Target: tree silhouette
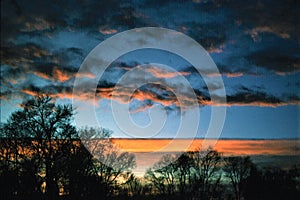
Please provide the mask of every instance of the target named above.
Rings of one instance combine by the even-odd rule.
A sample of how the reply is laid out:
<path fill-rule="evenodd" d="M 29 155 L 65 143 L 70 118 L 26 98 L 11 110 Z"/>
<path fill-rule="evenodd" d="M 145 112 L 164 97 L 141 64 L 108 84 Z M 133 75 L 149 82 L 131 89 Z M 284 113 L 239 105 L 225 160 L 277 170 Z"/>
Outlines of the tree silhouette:
<path fill-rule="evenodd" d="M 103 197 L 107 198 L 114 194 L 114 192 L 119 186 L 119 180 L 121 179 L 125 182 L 129 179 L 131 174 L 131 170 L 136 166 L 135 161 L 134 155 L 127 152 L 123 152 L 116 146 L 110 141 L 111 131 L 101 128 L 86 127 L 79 130 L 79 134 L 84 145 L 94 157 L 93 164 L 94 164 L 93 168 L 97 175 L 97 179 L 99 183 L 99 190 L 102 194 L 106 194 Z"/>
<path fill-rule="evenodd" d="M 191 157 L 194 162 L 193 171 L 193 184 L 192 182 L 194 192 L 196 196 L 200 197 L 202 199 L 210 199 L 213 197 L 218 195 L 218 191 L 217 191 L 220 181 L 221 177 L 221 173 L 220 169 L 221 165 L 221 156 L 219 152 L 210 149 L 206 151 L 198 151 L 191 153 L 190 152 Z"/>
<path fill-rule="evenodd" d="M 228 157 L 224 158 L 225 163 L 224 164 L 223 170 L 225 171 L 225 175 L 230 179 L 230 182 L 234 191 L 235 197 L 236 200 L 240 200 L 242 197 L 246 179 L 249 177 L 251 169 L 253 165 L 251 161 L 249 156 L 245 157 Z"/>
<path fill-rule="evenodd" d="M 15 162 L 17 165 L 19 161 L 25 157 L 34 156 L 37 164 L 38 163 L 39 167 L 35 173 L 37 174 L 44 169 L 45 173 L 43 178 L 45 182 L 45 191 L 47 199 L 57 199 L 58 193 L 58 178 L 54 172 L 61 167 L 57 166 L 60 158 L 58 149 L 65 145 L 72 146 L 72 138 L 76 137 L 76 130 L 71 124 L 73 113 L 73 111 L 70 105 L 56 105 L 54 100 L 47 96 L 42 95 L 29 100 L 21 104 L 22 109 L 13 113 L 6 124 L 4 124 L 3 130 L 4 134 L 6 133 L 7 138 L 13 139 L 14 144 L 10 146 L 10 150 L 15 151 Z"/>
<path fill-rule="evenodd" d="M 244 191 L 244 196 L 246 200 L 249 199 L 265 200 L 268 199 L 273 200 L 288 199 L 295 200 L 300 198 L 300 186 L 299 188 L 300 182 L 300 169 L 296 166 L 288 170 L 281 169 L 277 167 L 270 167 L 264 168 L 259 170 L 256 166 L 253 166 L 249 176 L 246 180 Z"/>
<path fill-rule="evenodd" d="M 179 155 L 173 154 L 168 154 L 162 157 L 162 159 L 151 168 L 148 169 L 146 173 L 145 178 L 151 182 L 152 182 L 152 185 L 158 193 L 168 195 L 166 196 L 174 195 L 181 199 L 187 199 L 194 198 L 209 199 L 213 198 L 219 194 L 217 190 L 219 188 L 219 184 L 221 177 L 220 167 L 221 165 L 221 157 L 219 153 L 215 151 L 209 150 L 205 152 L 194 151 L 196 152 L 186 152 Z"/>
<path fill-rule="evenodd" d="M 0 159 L 1 195 L 7 199 L 39 199 L 43 198 L 49 200 L 58 199 L 60 195 L 73 199 L 95 199 L 99 196 L 106 198 L 112 197 L 121 186 L 121 181 L 126 182 L 130 177 L 131 171 L 135 165 L 135 160 L 134 155 L 127 152 L 122 152 L 110 142 L 111 131 L 99 128 L 84 128 L 77 131 L 72 124 L 73 111 L 70 105 L 56 105 L 54 100 L 47 96 L 38 96 L 33 99 L 28 100 L 21 104 L 21 109 L 13 113 L 6 123 L 1 128 Z M 2 181 L 9 178 L 8 182 Z"/>
<path fill-rule="evenodd" d="M 177 181 L 177 174 L 176 176 L 177 170 L 177 166 L 174 164 L 178 156 L 170 154 L 165 154 L 159 162 L 155 163 L 153 167 L 148 169 L 147 170 L 145 174 L 145 179 L 149 180 L 151 182 L 155 192 L 162 194 L 171 195 L 175 192 Z"/>
<path fill-rule="evenodd" d="M 193 159 L 191 155 L 193 154 L 192 152 L 188 152 L 180 155 L 179 157 L 174 163 L 177 170 L 176 176 L 178 180 L 178 189 L 181 196 L 183 197 L 191 191 L 191 189 L 189 186 L 191 185 L 192 179 L 192 167 L 194 167 L 192 158 Z"/>
<path fill-rule="evenodd" d="M 66 183 L 64 188 L 70 199 L 74 200 L 93 199 L 93 197 L 102 195 L 98 189 L 99 185 L 97 172 L 94 168 L 94 161 L 93 157 L 83 145 L 82 143 L 78 143 L 78 145 L 72 152 L 72 154 L 67 157 L 68 163 L 63 169 L 64 173 L 63 179 Z"/>

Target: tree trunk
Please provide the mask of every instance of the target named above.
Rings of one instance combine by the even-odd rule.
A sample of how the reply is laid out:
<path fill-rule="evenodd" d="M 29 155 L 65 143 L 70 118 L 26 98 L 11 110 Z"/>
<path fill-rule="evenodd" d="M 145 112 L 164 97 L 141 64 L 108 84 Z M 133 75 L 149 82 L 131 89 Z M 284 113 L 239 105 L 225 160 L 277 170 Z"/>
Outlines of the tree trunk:
<path fill-rule="evenodd" d="M 48 161 L 46 161 L 46 199 L 49 200 L 56 200 L 58 196 L 58 193 L 55 181 L 54 182 L 54 178 L 51 170 L 51 163 Z"/>

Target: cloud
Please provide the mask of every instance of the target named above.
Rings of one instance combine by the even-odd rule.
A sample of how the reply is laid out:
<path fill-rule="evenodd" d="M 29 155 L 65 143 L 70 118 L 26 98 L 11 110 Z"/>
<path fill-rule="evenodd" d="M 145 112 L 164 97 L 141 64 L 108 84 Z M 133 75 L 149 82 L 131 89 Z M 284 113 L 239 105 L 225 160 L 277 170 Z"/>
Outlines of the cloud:
<path fill-rule="evenodd" d="M 90 96 L 90 93 L 89 93 L 82 91 L 79 93 L 73 93 L 73 89 L 72 85 L 68 86 L 64 84 L 51 85 L 39 86 L 38 86 L 31 84 L 29 86 L 25 86 L 25 87 L 21 89 L 21 91 L 23 94 L 24 95 L 35 96 L 39 94 L 46 94 L 54 98 L 63 99 L 67 99 L 71 100 L 74 98 L 79 99 L 77 100 L 88 101 L 93 102 L 93 96 Z"/>
<path fill-rule="evenodd" d="M 253 64 L 259 67 L 267 69 L 272 71 L 279 75 L 284 75 L 296 73 L 300 71 L 300 59 L 297 55 L 297 52 L 299 52 L 299 45 L 298 47 L 292 46 L 288 45 L 290 46 L 268 47 L 263 49 L 252 53 L 247 56 L 248 61 Z M 277 51 L 279 50 L 276 48 L 281 48 L 281 51 Z"/>
<path fill-rule="evenodd" d="M 246 29 L 246 34 L 250 34 L 255 39 L 261 33 L 270 33 L 275 35 L 284 39 L 292 38 L 300 41 L 299 34 L 299 29 L 296 28 L 297 21 L 297 17 L 299 12 L 299 2 L 291 0 L 283 1 L 278 0 L 272 1 L 243 1 L 229 0 L 231 1 L 217 2 L 221 4 L 220 6 L 226 8 L 230 10 L 231 14 L 239 24 L 242 27 Z"/>
<path fill-rule="evenodd" d="M 244 75 L 244 72 L 234 69 L 232 69 L 228 66 L 222 64 L 218 64 L 218 67 L 219 73 L 216 73 L 215 70 L 205 69 L 206 70 L 202 69 L 201 72 L 201 73 L 206 75 L 207 76 L 211 78 L 216 77 L 225 76 L 229 78 L 231 78 L 240 77 Z M 183 69 L 183 73 L 186 75 L 194 74 L 198 74 L 198 71 L 192 66 L 188 66 Z"/>
<path fill-rule="evenodd" d="M 39 18 L 32 19 L 34 20 L 30 22 L 25 22 L 24 27 L 19 30 L 22 32 L 29 32 L 38 31 L 42 31 L 50 29 L 54 29 L 55 24 L 47 21 L 45 19 L 41 18 L 37 17 Z"/>
<path fill-rule="evenodd" d="M 115 29 L 105 29 L 101 28 L 100 27 L 99 32 L 105 35 L 108 35 L 116 33 L 118 31 Z"/>
<path fill-rule="evenodd" d="M 57 68 L 54 68 L 53 71 L 53 77 L 60 82 L 64 82 L 70 79 L 72 76 Z"/>
<path fill-rule="evenodd" d="M 130 109 L 130 113 L 133 114 L 146 111 L 146 110 L 151 109 L 154 105 L 152 101 L 148 100 L 149 101 L 139 102 L 138 102 L 130 106 L 132 107 L 128 108 Z"/>
<path fill-rule="evenodd" d="M 279 36 L 280 37 L 284 39 L 286 39 L 290 38 L 290 35 L 288 33 L 284 33 L 276 32 L 276 30 L 271 29 L 274 27 L 266 26 L 259 26 L 257 27 L 256 27 L 250 30 L 245 32 L 247 34 L 251 35 L 252 39 L 257 42 L 257 41 L 261 41 L 261 39 L 260 34 L 263 33 L 272 33 Z"/>
<path fill-rule="evenodd" d="M 207 24 L 191 22 L 189 23 L 184 24 L 185 27 L 187 27 L 187 35 L 194 39 L 208 51 L 208 52 L 213 53 L 221 53 L 227 38 L 225 30 L 226 30 L 226 27 L 222 24 L 210 23 L 212 24 Z"/>
<path fill-rule="evenodd" d="M 150 73 L 154 76 L 158 78 L 173 78 L 180 75 L 182 76 L 186 76 L 190 74 L 190 72 L 183 72 L 185 71 L 179 72 L 170 72 L 163 69 L 159 67 L 153 66 L 149 67 L 147 67 L 146 71 Z"/>
<path fill-rule="evenodd" d="M 135 8 L 122 2 L 116 0 L 104 1 L 92 1 L 94 0 L 71 2 L 63 2 L 59 1 L 54 4 L 50 0 L 42 1 L 31 0 L 27 1 L 5 1 L 1 2 L 2 11 L 1 14 L 1 19 L 7 23 L 1 23 L 1 44 L 13 41 L 19 38 L 28 36 L 32 37 L 49 38 L 58 33 L 62 30 L 76 32 L 84 31 L 90 34 L 97 35 L 101 32 L 105 35 L 115 33 L 120 28 L 124 30 L 135 27 L 139 24 L 143 25 L 143 15 L 135 10 Z"/>
<path fill-rule="evenodd" d="M 135 63 L 127 64 L 122 62 L 120 63 L 116 63 L 116 65 L 112 68 L 120 69 L 126 71 L 130 71 L 134 69 L 145 70 L 145 72 L 149 73 L 153 76 L 160 79 L 166 79 L 175 78 L 178 76 L 187 76 L 191 74 L 191 72 L 185 71 L 176 71 L 174 68 L 174 71 L 171 71 L 167 69 L 164 69 L 164 66 L 161 66 L 149 65 L 142 67 L 139 63 Z"/>
<path fill-rule="evenodd" d="M 2 8 L 1 19 L 7 23 L 1 23 L 1 36 L 3 40 L 0 40 L 2 44 L 15 39 L 22 34 L 35 35 L 39 33 L 51 33 L 61 27 L 66 27 L 68 23 L 67 22 L 69 18 L 67 13 L 66 6 L 61 4 L 63 2 L 57 2 L 56 6 L 50 6 L 49 2 L 45 1 L 42 2 L 38 1 L 4 1 L 0 3 Z"/>
<path fill-rule="evenodd" d="M 286 2 L 280 1 L 205 1 L 187 2 L 163 0 L 159 5 L 158 1 L 130 2 L 114 1 L 79 1 L 75 4 L 59 2 L 53 4 L 48 1 L 1 1 L 2 10 L 1 17 L 5 23 L 1 23 L 1 98 L 7 98 L 13 95 L 33 95 L 39 92 L 47 93 L 58 98 L 72 98 L 72 85 L 75 78 L 83 78 L 89 80 L 97 77 L 92 71 L 77 73 L 80 65 L 95 43 L 89 44 L 84 41 L 75 43 L 68 36 L 72 34 L 77 35 L 81 34 L 94 39 L 97 43 L 102 41 L 109 35 L 133 28 L 147 26 L 159 26 L 182 31 L 200 43 L 212 56 L 218 64 L 220 75 L 207 70 L 203 72 L 213 79 L 216 76 L 231 78 L 239 77 L 228 81 L 227 88 L 235 88 L 236 80 L 245 81 L 244 76 L 255 73 L 261 75 L 262 80 L 271 72 L 281 76 L 298 74 L 300 70 L 299 49 L 299 29 L 297 29 L 297 21 L 299 2 L 291 0 Z M 112 96 L 116 83 L 122 75 L 139 65 L 138 60 L 133 59 L 130 63 L 121 62 L 107 70 L 97 86 L 96 94 L 98 99 L 110 99 L 124 103 L 125 97 L 131 95 L 131 101 L 139 102 L 138 106 L 133 105 L 133 112 L 142 111 L 156 104 L 160 104 L 169 108 L 179 108 L 179 101 L 170 89 L 160 87 L 156 84 L 138 88 L 133 94 L 129 94 L 130 86 L 114 96 Z M 297 95 L 284 96 L 284 91 L 279 91 L 275 94 L 262 90 L 240 88 L 227 95 L 227 106 L 279 106 L 291 104 L 299 105 L 299 99 Z M 218 101 L 213 103 L 201 79 L 193 78 L 198 72 L 191 66 L 179 66 L 177 72 L 171 72 L 154 66 L 146 69 L 147 75 L 162 79 L 179 87 L 175 81 L 179 75 L 187 79 L 194 88 L 200 106 L 218 105 Z M 74 96 L 79 99 L 86 99 L 93 98 L 84 90 Z M 183 93 L 181 97 L 187 105 L 191 101 L 191 97 Z M 219 89 L 216 84 L 214 91 Z M 173 12 L 166 13 L 168 9 Z"/>
<path fill-rule="evenodd" d="M 142 112 L 158 104 L 159 104 L 169 110 L 179 109 L 179 108 L 184 110 L 190 108 L 194 104 L 191 104 L 195 99 L 183 92 L 182 94 L 176 96 L 170 88 L 157 84 L 148 84 L 134 90 L 130 85 L 121 89 L 114 85 L 114 83 L 109 83 L 104 81 L 99 83 L 95 94 L 83 88 L 90 88 L 87 81 L 85 86 L 81 88 L 83 89 L 76 92 L 78 93 L 73 93 L 73 85 L 67 85 L 62 82 L 56 85 L 49 85 L 41 86 L 33 85 L 25 86 L 20 88 L 21 94 L 33 96 L 40 93 L 49 95 L 56 98 L 69 99 L 75 98 L 82 101 L 88 101 L 95 105 L 94 98 L 96 96 L 96 101 L 100 101 L 104 99 L 115 101 L 124 104 L 130 104 L 130 112 L 133 113 Z M 300 106 L 300 97 L 293 95 L 275 96 L 260 90 L 255 90 L 242 86 L 237 91 L 227 95 L 227 104 L 221 104 L 218 102 L 213 102 L 212 99 L 208 93 L 207 88 L 198 89 L 194 89 L 197 98 L 196 100 L 199 106 L 248 106 L 271 107 L 290 105 L 296 105 Z M 7 91 L 1 94 L 3 99 L 5 95 L 11 95 L 10 91 Z M 213 93 L 214 97 L 218 99 L 217 95 Z M 179 103 L 183 101 L 183 105 Z"/>
<path fill-rule="evenodd" d="M 31 43 L 16 45 L 11 44 L 6 46 L 1 47 L 1 65 L 2 70 L 1 71 L 2 75 L 1 82 L 4 83 L 12 83 L 16 84 L 20 81 L 25 81 L 27 76 L 28 77 L 33 74 L 42 79 L 54 82 L 65 82 L 69 80 L 73 80 L 75 78 L 95 78 L 94 74 L 90 72 L 77 73 L 78 67 L 79 69 L 79 64 L 73 63 L 75 66 L 69 65 L 73 60 L 79 59 L 83 59 L 82 49 L 76 48 L 72 48 L 62 49 L 58 51 L 52 52 L 35 44 Z"/>
<path fill-rule="evenodd" d="M 207 88 L 203 90 L 194 90 L 197 96 L 197 100 L 200 106 L 250 106 L 269 107 L 273 107 L 289 105 L 300 105 L 299 97 L 295 96 L 285 97 L 277 97 L 262 91 L 253 90 L 245 87 L 241 87 L 238 91 L 233 94 L 227 95 L 227 102 L 225 105 L 218 102 L 212 102 L 211 98 L 207 92 Z M 130 102 L 134 100 L 138 100 L 140 102 L 144 102 L 148 101 L 148 103 L 142 103 L 139 108 L 136 108 L 134 112 L 144 111 L 144 109 L 150 108 L 156 103 L 160 104 L 164 106 L 168 107 L 173 105 L 178 108 L 180 107 L 185 109 L 184 105 L 180 105 L 179 101 L 175 96 L 171 94 L 165 95 L 160 94 L 157 90 L 149 90 L 148 86 L 141 89 L 137 89 L 133 94 L 130 94 L 131 89 L 125 88 L 115 96 L 113 96 L 114 88 L 110 87 L 111 88 L 102 88 L 97 90 L 97 95 L 101 98 L 109 99 L 118 101 L 122 103 L 129 103 L 125 101 L 126 97 L 130 96 Z M 186 102 L 190 102 L 192 101 L 191 97 L 183 95 L 184 96 L 180 96 L 181 100 Z M 218 99 L 218 95 L 214 97 Z M 188 105 L 188 103 L 185 104 Z"/>
<path fill-rule="evenodd" d="M 32 73 L 39 77 L 45 79 L 51 80 L 53 81 L 64 82 L 69 80 L 73 77 L 75 77 L 75 75 L 76 71 L 69 68 L 59 69 L 56 65 L 48 64 L 49 65 L 38 66 L 38 68 Z"/>
<path fill-rule="evenodd" d="M 123 103 L 127 104 L 136 100 L 140 102 L 151 102 L 153 103 L 148 103 L 148 105 L 156 103 L 165 106 L 170 106 L 173 104 L 178 104 L 178 102 L 175 95 L 171 92 L 167 90 L 162 90 L 162 86 L 153 84 L 151 85 L 146 85 L 140 88 L 135 89 L 130 87 L 131 86 L 123 87 L 120 89 L 113 87 L 106 87 L 98 88 L 96 94 L 98 98 L 103 99 L 109 99 L 117 101 L 121 103 Z M 113 91 L 118 91 L 117 93 Z M 133 93 L 130 91 L 134 91 Z"/>
<path fill-rule="evenodd" d="M 51 53 L 37 45 L 33 43 L 28 43 L 24 45 L 15 45 L 11 43 L 10 44 L 3 46 L 1 46 L 1 64 L 5 64 L 14 67 L 26 67 L 29 65 L 31 65 L 40 59 L 51 55 Z"/>
<path fill-rule="evenodd" d="M 125 75 L 128 79 L 132 80 L 132 85 L 128 85 L 128 87 L 136 87 L 134 86 L 136 83 L 143 82 L 149 80 L 153 83 L 164 85 L 168 85 L 170 84 L 175 87 L 181 87 L 177 84 L 180 84 L 178 78 L 183 76 L 184 80 L 187 76 L 191 75 L 191 72 L 183 70 L 176 70 L 175 68 L 171 69 L 167 68 L 163 65 L 153 65 L 147 64 L 142 66 L 138 63 L 129 63 L 129 64 L 122 62 L 117 62 L 112 64 L 109 68 L 107 68 L 102 76 L 98 85 L 98 89 L 102 89 L 106 87 L 114 87 L 121 79 Z M 160 89 L 157 86 L 156 89 Z"/>
<path fill-rule="evenodd" d="M 271 94 L 267 94 L 267 93 L 263 91 L 255 90 L 245 87 L 242 86 L 236 93 L 229 95 L 227 95 L 227 105 L 230 106 L 252 106 L 269 107 L 273 107 L 289 105 L 300 105 L 300 101 L 298 97 L 297 96 L 281 97 L 275 96 Z"/>

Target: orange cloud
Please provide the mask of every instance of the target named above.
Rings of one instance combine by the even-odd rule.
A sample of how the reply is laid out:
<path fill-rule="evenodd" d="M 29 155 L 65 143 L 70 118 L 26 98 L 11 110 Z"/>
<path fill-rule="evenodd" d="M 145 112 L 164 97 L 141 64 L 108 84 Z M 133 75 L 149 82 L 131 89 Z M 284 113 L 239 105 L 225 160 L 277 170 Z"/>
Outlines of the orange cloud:
<path fill-rule="evenodd" d="M 28 95 L 35 96 L 39 93 L 36 92 L 28 89 L 25 89 L 21 90 L 22 92 Z"/>
<path fill-rule="evenodd" d="M 226 73 L 225 76 L 230 77 L 238 77 L 243 76 L 243 73 L 239 72 L 235 73 Z"/>
<path fill-rule="evenodd" d="M 94 79 L 96 76 L 92 73 L 91 72 L 81 73 L 77 72 L 75 76 L 77 77 L 75 78 L 82 78 L 86 77 L 87 78 Z"/>
<path fill-rule="evenodd" d="M 120 103 L 128 104 L 134 100 L 137 100 L 141 102 L 148 100 L 152 100 L 153 104 L 158 103 L 164 106 L 169 106 L 174 105 L 183 109 L 190 107 L 194 101 L 191 97 L 185 95 L 181 95 L 180 97 L 173 96 L 169 96 L 165 98 L 161 98 L 158 94 L 152 91 L 145 91 L 137 89 L 134 93 L 131 93 L 132 90 L 129 88 L 125 88 L 121 90 L 113 87 L 108 88 L 98 88 L 96 96 L 100 99 L 108 99 L 117 101 Z M 198 100 L 199 105 L 208 106 L 247 106 L 270 107 L 274 107 L 290 105 L 300 105 L 300 100 L 294 99 L 296 100 L 282 101 L 275 102 L 271 101 L 269 102 L 266 100 L 248 101 L 245 99 L 238 100 L 238 97 L 232 97 L 231 96 L 232 100 L 228 101 L 224 104 L 216 101 L 212 101 L 210 98 L 206 98 L 202 96 L 198 96 Z M 152 107 L 154 105 L 142 105 L 142 106 L 132 111 L 132 113 L 140 112 Z M 177 98 L 180 98 L 183 103 L 182 105 Z M 129 101 L 127 101 L 129 96 L 130 96 Z M 113 92 L 117 90 L 119 92 Z"/>
<path fill-rule="evenodd" d="M 105 35 L 113 34 L 117 32 L 117 30 L 115 29 L 105 29 L 101 28 L 100 27 L 99 32 Z"/>
<path fill-rule="evenodd" d="M 224 45 L 219 46 L 221 47 L 211 47 L 207 50 L 209 54 L 210 53 L 222 53 L 223 51 Z"/>
<path fill-rule="evenodd" d="M 58 67 L 54 67 L 51 73 L 51 74 L 41 72 L 37 71 L 35 71 L 32 73 L 39 77 L 44 79 L 56 81 L 63 82 L 67 81 L 74 77 L 79 78 L 87 78 L 94 79 L 95 77 L 95 75 L 94 74 L 89 72 L 83 73 L 78 73 L 68 72 L 64 70 L 59 69 Z"/>
<path fill-rule="evenodd" d="M 36 76 L 40 76 L 39 77 L 44 79 L 51 80 L 55 81 L 64 82 L 70 79 L 71 77 L 72 79 L 72 75 L 69 73 L 65 72 L 61 70 L 56 67 L 54 67 L 51 74 L 41 72 L 37 71 L 33 72 Z"/>
<path fill-rule="evenodd" d="M 61 70 L 57 68 L 54 68 L 53 71 L 53 75 L 54 79 L 58 80 L 60 82 L 64 82 L 68 80 L 72 77 L 71 75 L 65 72 L 64 72 Z"/>
<path fill-rule="evenodd" d="M 180 75 L 185 76 L 189 75 L 190 74 L 192 73 L 188 72 L 170 72 L 160 68 L 158 67 L 153 66 L 146 68 L 146 71 L 150 73 L 154 76 L 158 78 L 173 78 Z"/>
<path fill-rule="evenodd" d="M 151 100 L 154 102 L 159 103 L 165 106 L 169 106 L 178 101 L 176 100 L 178 99 L 162 99 L 158 98 L 158 96 L 152 92 L 148 91 L 144 92 L 146 91 L 137 90 L 137 91 L 133 93 L 132 98 L 136 99 L 140 101 Z"/>
<path fill-rule="evenodd" d="M 233 78 L 243 76 L 243 73 L 239 72 L 233 73 L 235 72 L 222 73 L 218 73 L 206 72 L 208 73 L 204 73 L 209 77 L 216 77 L 225 76 L 229 78 Z"/>
<path fill-rule="evenodd" d="M 248 31 L 246 31 L 246 34 L 252 35 L 251 36 L 254 41 L 259 41 L 262 39 L 259 36 L 260 33 L 272 33 L 284 39 L 286 39 L 290 38 L 290 36 L 289 34 L 275 29 L 269 26 L 260 26 L 256 27 Z"/>
<path fill-rule="evenodd" d="M 138 100 L 142 102 L 146 100 L 150 100 L 156 103 L 160 103 L 164 106 L 169 106 L 175 103 L 177 103 L 177 99 L 175 98 L 168 98 L 162 99 L 164 98 L 159 98 L 157 94 L 151 91 L 143 91 L 138 89 L 133 92 L 135 93 L 131 93 L 132 90 L 129 88 L 124 88 L 120 90 L 116 88 L 98 88 L 97 91 L 97 95 L 101 100 L 101 98 L 114 100 L 119 102 L 127 104 L 134 100 Z M 126 100 L 130 99 L 129 100 L 129 101 Z"/>
<path fill-rule="evenodd" d="M 118 102 L 124 104 L 129 104 L 135 100 L 140 102 L 139 106 L 135 106 L 131 113 L 135 113 L 144 111 L 156 104 L 160 104 L 163 106 L 174 106 L 183 110 L 190 108 L 195 105 L 195 100 L 201 106 L 247 106 L 270 107 L 274 107 L 290 105 L 296 105 L 300 106 L 300 100 L 297 96 L 288 98 L 286 101 L 263 92 L 258 93 L 254 91 L 244 91 L 231 95 L 227 96 L 227 102 L 225 103 L 216 100 L 212 101 L 210 97 L 199 93 L 196 99 L 192 96 L 183 93 L 177 96 L 171 92 L 171 88 L 151 87 L 147 90 L 139 89 L 134 89 L 129 86 L 122 88 L 117 88 L 120 86 L 111 86 L 99 88 L 96 89 L 96 93 L 87 91 L 86 88 L 90 88 L 90 86 L 86 84 L 85 89 L 74 94 L 72 88 L 57 87 L 53 86 L 55 90 L 50 90 L 50 96 L 58 98 L 71 99 L 75 98 L 81 101 L 89 101 L 93 104 L 103 99 L 106 99 Z M 70 79 L 71 75 L 68 73 L 64 74 L 63 71 L 54 68 L 53 78 L 41 72 L 35 72 L 36 75 L 46 79 L 54 79 L 63 82 Z M 46 94 L 48 92 L 47 88 L 37 88 L 38 90 L 34 88 L 30 89 L 26 88 L 22 92 L 28 95 L 36 96 L 36 91 L 42 91 Z M 81 74 L 76 74 L 77 78 L 84 77 L 94 78 L 95 76 L 91 73 L 83 73 Z M 227 76 L 233 76 L 231 77 L 242 76 L 239 73 L 233 74 L 228 73 Z M 146 104 L 147 99 L 150 103 Z M 169 91 L 167 92 L 161 92 L 163 91 Z"/>
<path fill-rule="evenodd" d="M 43 49 L 41 49 L 33 45 L 31 45 L 29 46 L 24 47 L 24 49 L 23 49 L 26 54 L 31 54 L 36 57 L 39 58 L 43 57 L 44 56 L 48 56 L 52 54 Z"/>
<path fill-rule="evenodd" d="M 49 22 L 50 21 L 46 21 L 44 18 L 36 17 L 34 21 L 32 22 L 28 22 L 28 21 L 24 23 L 25 27 L 20 31 L 28 32 L 37 31 L 41 31 L 54 28 L 54 24 Z"/>
<path fill-rule="evenodd" d="M 164 106 L 169 106 L 174 105 L 177 107 L 181 107 L 181 109 L 185 109 L 189 107 L 190 103 L 188 102 L 193 102 L 193 98 L 183 95 L 180 97 L 183 104 L 182 106 L 176 97 L 160 98 L 156 93 L 149 91 L 136 90 L 133 94 L 130 95 L 129 88 L 122 90 L 119 92 L 113 92 L 116 90 L 112 87 L 110 88 L 98 88 L 95 95 L 84 91 L 80 91 L 79 93 L 75 94 L 72 93 L 72 90 L 68 91 L 59 91 L 55 93 L 46 93 L 51 97 L 67 99 L 71 99 L 75 98 L 80 101 L 89 101 L 95 104 L 94 100 L 98 101 L 102 99 L 107 99 L 117 101 L 120 103 L 127 104 L 135 100 L 142 102 L 147 100 L 151 100 L 154 104 L 141 105 L 141 106 L 132 111 L 132 113 L 142 112 L 150 108 L 156 103 L 158 103 Z M 247 106 L 270 107 L 274 107 L 290 105 L 295 105 L 300 106 L 300 100 L 291 100 L 287 102 L 264 102 L 260 101 L 246 102 L 228 102 L 225 104 L 217 102 L 213 102 L 209 99 L 204 98 L 199 96 L 198 101 L 199 105 L 208 106 Z M 34 96 L 40 93 L 33 90 L 28 89 L 24 89 L 21 91 L 25 94 Z M 130 96 L 130 98 L 127 97 Z"/>

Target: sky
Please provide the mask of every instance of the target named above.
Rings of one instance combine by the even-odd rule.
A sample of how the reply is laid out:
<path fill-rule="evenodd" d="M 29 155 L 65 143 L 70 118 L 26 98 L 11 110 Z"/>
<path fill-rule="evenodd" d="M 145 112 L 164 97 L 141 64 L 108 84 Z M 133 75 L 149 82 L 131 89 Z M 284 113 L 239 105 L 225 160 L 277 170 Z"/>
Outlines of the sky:
<path fill-rule="evenodd" d="M 105 127 L 113 131 L 113 137 L 121 137 L 128 138 L 137 137 L 174 138 L 182 116 L 188 111 L 200 109 L 200 120 L 194 137 L 206 137 L 211 119 L 212 108 L 219 107 L 227 108 L 224 125 L 220 134 L 220 138 L 300 138 L 300 28 L 298 24 L 300 9 L 299 2 L 292 0 L 272 0 L 248 1 L 228 0 L 224 1 L 212 0 L 199 0 L 179 1 L 159 0 L 93 1 L 86 0 L 68 1 L 36 1 L 2 0 L 1 8 L 1 123 L 5 122 L 13 111 L 19 109 L 18 104 L 38 93 L 44 93 L 56 98 L 58 103 L 72 103 L 73 98 L 77 101 L 92 104 L 98 121 L 92 125 Z M 220 75 L 212 73 L 208 76 L 213 80 L 219 77 L 223 81 L 227 102 L 221 105 L 213 101 L 212 96 L 217 95 L 221 86 L 215 83 L 212 93 L 209 92 L 205 81 L 188 61 L 173 53 L 157 49 L 142 49 L 130 52 L 119 57 L 108 67 L 99 80 L 94 70 L 83 71 L 79 68 L 91 51 L 102 42 L 124 31 L 144 27 L 160 27 L 170 29 L 185 34 L 200 44 L 207 52 L 218 68 Z M 149 83 L 137 88 L 131 93 L 125 89 L 117 95 L 113 95 L 116 85 L 127 72 L 143 69 L 148 74 L 144 76 L 160 79 L 159 83 L 167 83 L 171 86 L 178 85 L 181 76 L 187 81 L 195 93 L 198 106 L 181 107 L 173 89 L 160 84 Z M 165 110 L 166 117 L 164 125 L 158 133 L 143 135 L 132 135 L 119 128 L 113 116 L 111 102 L 118 104 L 129 104 L 129 112 L 134 122 L 140 126 L 145 127 L 152 123 L 148 113 L 155 109 Z M 74 95 L 73 90 L 75 80 L 87 82 L 97 80 L 94 97 L 89 96 L 83 91 Z M 83 115 L 77 125 L 82 126 L 90 123 L 89 115 Z M 182 94 L 185 101 L 190 102 L 189 96 Z M 124 98 L 129 96 L 131 101 L 125 103 Z M 174 71 L 166 70 L 164 66 L 168 66 Z M 138 77 L 131 77 L 133 83 Z M 186 137 L 192 137 L 188 133 Z"/>
<path fill-rule="evenodd" d="M 251 156 L 252 161 L 260 166 L 273 166 L 287 168 L 300 164 L 300 155 L 299 140 L 236 140 L 232 139 L 226 140 L 218 140 L 213 149 L 222 153 L 223 156 Z M 164 155 L 172 154 L 184 151 L 190 151 L 199 150 L 199 146 L 205 141 L 201 139 L 180 139 L 171 141 L 170 139 L 123 139 L 113 139 L 112 142 L 123 150 L 133 153 L 135 155 L 137 166 L 134 170 L 134 173 L 138 176 L 143 176 L 146 169 L 150 167 L 157 162 L 161 160 Z M 174 142 L 173 147 L 165 148 L 171 142 Z M 192 143 L 186 150 L 186 143 Z"/>

